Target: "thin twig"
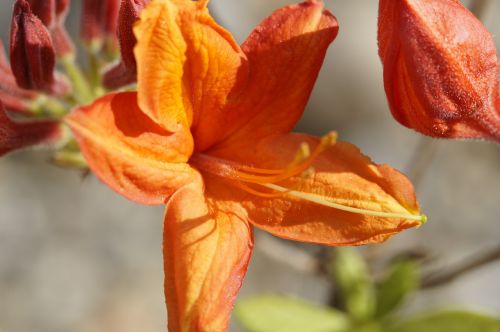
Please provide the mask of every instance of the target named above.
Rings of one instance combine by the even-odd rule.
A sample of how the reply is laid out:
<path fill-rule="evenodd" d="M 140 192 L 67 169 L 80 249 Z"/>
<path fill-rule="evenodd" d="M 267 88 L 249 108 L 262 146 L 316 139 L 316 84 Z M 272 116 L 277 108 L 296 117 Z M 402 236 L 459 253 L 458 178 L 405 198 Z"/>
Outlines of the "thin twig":
<path fill-rule="evenodd" d="M 439 142 L 438 140 L 422 136 L 419 141 L 413 153 L 408 165 L 406 173 L 413 183 L 416 189 L 420 184 L 420 183 L 427 171 L 431 165 L 439 146 Z"/>
<path fill-rule="evenodd" d="M 422 289 L 438 287 L 448 283 L 467 273 L 491 263 L 500 260 L 500 246 L 495 248 L 482 254 L 468 260 L 461 265 L 456 266 L 446 271 L 441 273 L 437 272 L 431 273 L 422 279 L 421 287 Z"/>

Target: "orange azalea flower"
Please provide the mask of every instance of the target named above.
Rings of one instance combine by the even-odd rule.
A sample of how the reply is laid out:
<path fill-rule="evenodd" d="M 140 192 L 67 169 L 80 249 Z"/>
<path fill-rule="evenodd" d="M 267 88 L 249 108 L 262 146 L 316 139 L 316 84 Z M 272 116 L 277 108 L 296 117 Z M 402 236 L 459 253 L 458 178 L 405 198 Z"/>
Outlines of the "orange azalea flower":
<path fill-rule="evenodd" d="M 166 204 L 164 227 L 165 292 L 171 331 L 225 331 L 233 305 L 247 268 L 253 246 L 252 224 L 282 238 L 328 245 L 357 245 L 380 242 L 401 231 L 423 223 L 411 184 L 405 176 L 386 165 L 376 166 L 355 147 L 347 143 L 336 143 L 334 133 L 321 138 L 290 132 L 302 114 L 329 45 L 337 35 L 338 27 L 335 17 L 323 8 L 323 2 L 312 0 L 280 9 L 260 24 L 240 48 L 231 36 L 209 16 L 206 1 L 172 0 L 153 0 L 143 11 L 135 28 L 138 92 L 113 93 L 100 98 L 91 105 L 77 109 L 67 119 L 75 134 L 91 169 L 114 190 L 135 201 L 146 204 Z"/>

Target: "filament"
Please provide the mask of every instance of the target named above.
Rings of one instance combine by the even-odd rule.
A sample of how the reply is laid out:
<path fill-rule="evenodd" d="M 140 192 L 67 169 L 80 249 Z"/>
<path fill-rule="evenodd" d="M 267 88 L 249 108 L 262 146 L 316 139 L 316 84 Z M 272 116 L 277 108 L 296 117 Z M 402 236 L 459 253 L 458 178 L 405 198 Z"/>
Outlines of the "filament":
<path fill-rule="evenodd" d="M 206 172 L 225 179 L 231 180 L 233 185 L 253 195 L 265 198 L 277 198 L 288 196 L 320 205 L 348 212 L 370 216 L 388 218 L 394 218 L 411 220 L 420 222 L 422 224 L 426 223 L 427 219 L 426 215 L 416 215 L 409 213 L 397 213 L 369 210 L 336 203 L 330 198 L 316 194 L 299 191 L 288 188 L 275 184 L 295 176 L 306 178 L 315 173 L 312 165 L 321 154 L 335 143 L 337 138 L 336 133 L 332 132 L 323 137 L 318 145 L 311 152 L 308 144 L 304 142 L 300 146 L 294 158 L 285 168 L 275 169 L 271 169 L 259 168 L 234 162 L 203 154 L 196 154 L 192 156 L 190 162 Z"/>

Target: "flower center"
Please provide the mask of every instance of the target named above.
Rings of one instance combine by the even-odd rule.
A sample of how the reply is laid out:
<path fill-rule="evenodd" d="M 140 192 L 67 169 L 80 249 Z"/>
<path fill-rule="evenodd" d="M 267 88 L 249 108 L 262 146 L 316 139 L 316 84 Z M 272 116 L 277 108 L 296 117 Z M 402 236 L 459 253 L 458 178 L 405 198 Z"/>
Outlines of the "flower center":
<path fill-rule="evenodd" d="M 293 160 L 289 163 L 287 167 L 279 169 L 269 169 L 250 166 L 200 153 L 196 154 L 191 157 L 190 162 L 205 172 L 231 181 L 233 185 L 247 192 L 260 197 L 269 198 L 274 198 L 287 196 L 324 206 L 348 212 L 372 216 L 413 220 L 418 221 L 424 224 L 427 220 L 426 215 L 416 215 L 409 213 L 395 213 L 363 209 L 341 204 L 334 202 L 333 198 L 317 194 L 290 189 L 277 184 L 278 183 L 293 177 L 300 177 L 306 179 L 315 172 L 312 166 L 315 160 L 326 150 L 330 147 L 335 144 L 337 136 L 335 132 L 331 132 L 323 137 L 315 149 L 311 152 L 308 144 L 304 142 L 300 146 Z"/>

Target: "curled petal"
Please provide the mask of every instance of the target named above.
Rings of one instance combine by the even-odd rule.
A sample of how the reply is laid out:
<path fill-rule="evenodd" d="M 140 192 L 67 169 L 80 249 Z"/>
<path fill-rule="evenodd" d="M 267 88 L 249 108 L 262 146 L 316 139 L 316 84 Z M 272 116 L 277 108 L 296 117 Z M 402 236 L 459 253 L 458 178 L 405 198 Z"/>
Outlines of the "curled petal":
<path fill-rule="evenodd" d="M 274 196 L 268 197 L 256 195 L 242 190 L 238 191 L 228 182 L 216 177 L 205 176 L 207 188 L 221 201 L 230 200 L 240 201 L 247 211 L 249 220 L 256 226 L 284 238 L 333 246 L 340 245 L 357 245 L 381 242 L 406 229 L 421 225 L 418 205 L 412 185 L 406 177 L 387 165 L 377 165 L 361 153 L 358 148 L 348 143 L 338 142 L 320 155 L 314 162 L 308 176 L 294 176 L 274 184 L 283 188 L 313 197 L 324 203 L 329 202 L 361 210 L 396 214 L 401 217 L 376 216 L 358 212 L 350 212 L 324 205 L 289 194 L 268 190 L 268 184 L 252 186 L 254 189 Z M 305 142 L 313 149 L 319 144 L 319 138 L 296 134 L 275 135 L 264 139 L 253 147 L 249 144 L 245 150 L 227 151 L 216 156 L 255 167 L 267 169 L 284 169 L 292 162 L 301 144 Z"/>
<path fill-rule="evenodd" d="M 477 18 L 457 0 L 381 0 L 379 10 L 379 53 L 384 66 L 384 80 L 386 93 L 392 113 L 399 122 L 426 135 L 437 137 L 458 138 L 482 138 L 500 141 L 500 114 L 494 108 L 498 87 L 498 68 L 495 44 L 491 35 Z"/>
<path fill-rule="evenodd" d="M 181 187 L 197 178 L 197 173 L 186 163 L 191 153 L 193 144 L 191 134 L 186 130 L 180 130 L 175 133 L 168 132 L 158 126 L 142 113 L 137 104 L 136 93 L 122 93 L 106 95 L 97 100 L 91 105 L 79 108 L 67 117 L 66 121 L 73 130 L 84 156 L 93 172 L 104 182 L 117 192 L 134 201 L 145 204 L 161 204 L 172 194 Z"/>
<path fill-rule="evenodd" d="M 14 150 L 25 148 L 37 144 L 48 144 L 56 142 L 60 137 L 61 133 L 60 129 L 60 125 L 57 121 L 15 122 L 8 116 L 0 100 L 0 155 L 3 155 Z"/>
<path fill-rule="evenodd" d="M 239 130 L 226 131 L 226 136 L 231 135 L 227 140 L 244 142 L 250 139 L 257 141 L 262 138 L 272 134 L 289 132 L 293 128 L 303 112 L 322 64 L 327 49 L 338 33 L 338 24 L 336 18 L 328 11 L 324 9 L 323 1 L 307 1 L 300 4 L 291 5 L 278 10 L 265 20 L 254 30 L 243 44 L 242 49 L 248 58 L 250 74 L 250 78 L 241 96 L 235 96 L 225 111 L 229 118 L 228 122 L 238 124 L 231 127 Z"/>
<path fill-rule="evenodd" d="M 221 202 L 211 199 L 209 192 L 205 198 L 201 183 L 194 183 L 181 189 L 172 196 L 167 205 L 165 214 L 164 235 L 165 293 L 168 311 L 168 323 L 170 332 L 193 331 L 226 331 L 233 306 L 247 269 L 253 246 L 252 230 L 246 219 L 237 213 L 242 212 L 241 207 L 231 205 L 231 202 Z"/>
<path fill-rule="evenodd" d="M 151 2 L 142 12 L 140 21 L 135 28 L 135 35 L 139 37 L 135 52 L 137 63 L 139 105 L 156 123 L 173 132 L 179 124 L 190 126 L 195 137 L 197 149 L 203 149 L 211 144 L 233 123 L 226 118 L 226 112 L 222 110 L 230 91 L 241 89 L 246 76 L 244 55 L 229 33 L 215 23 L 208 13 L 205 2 L 159 0 Z M 210 126 L 203 125 L 208 122 Z"/>

